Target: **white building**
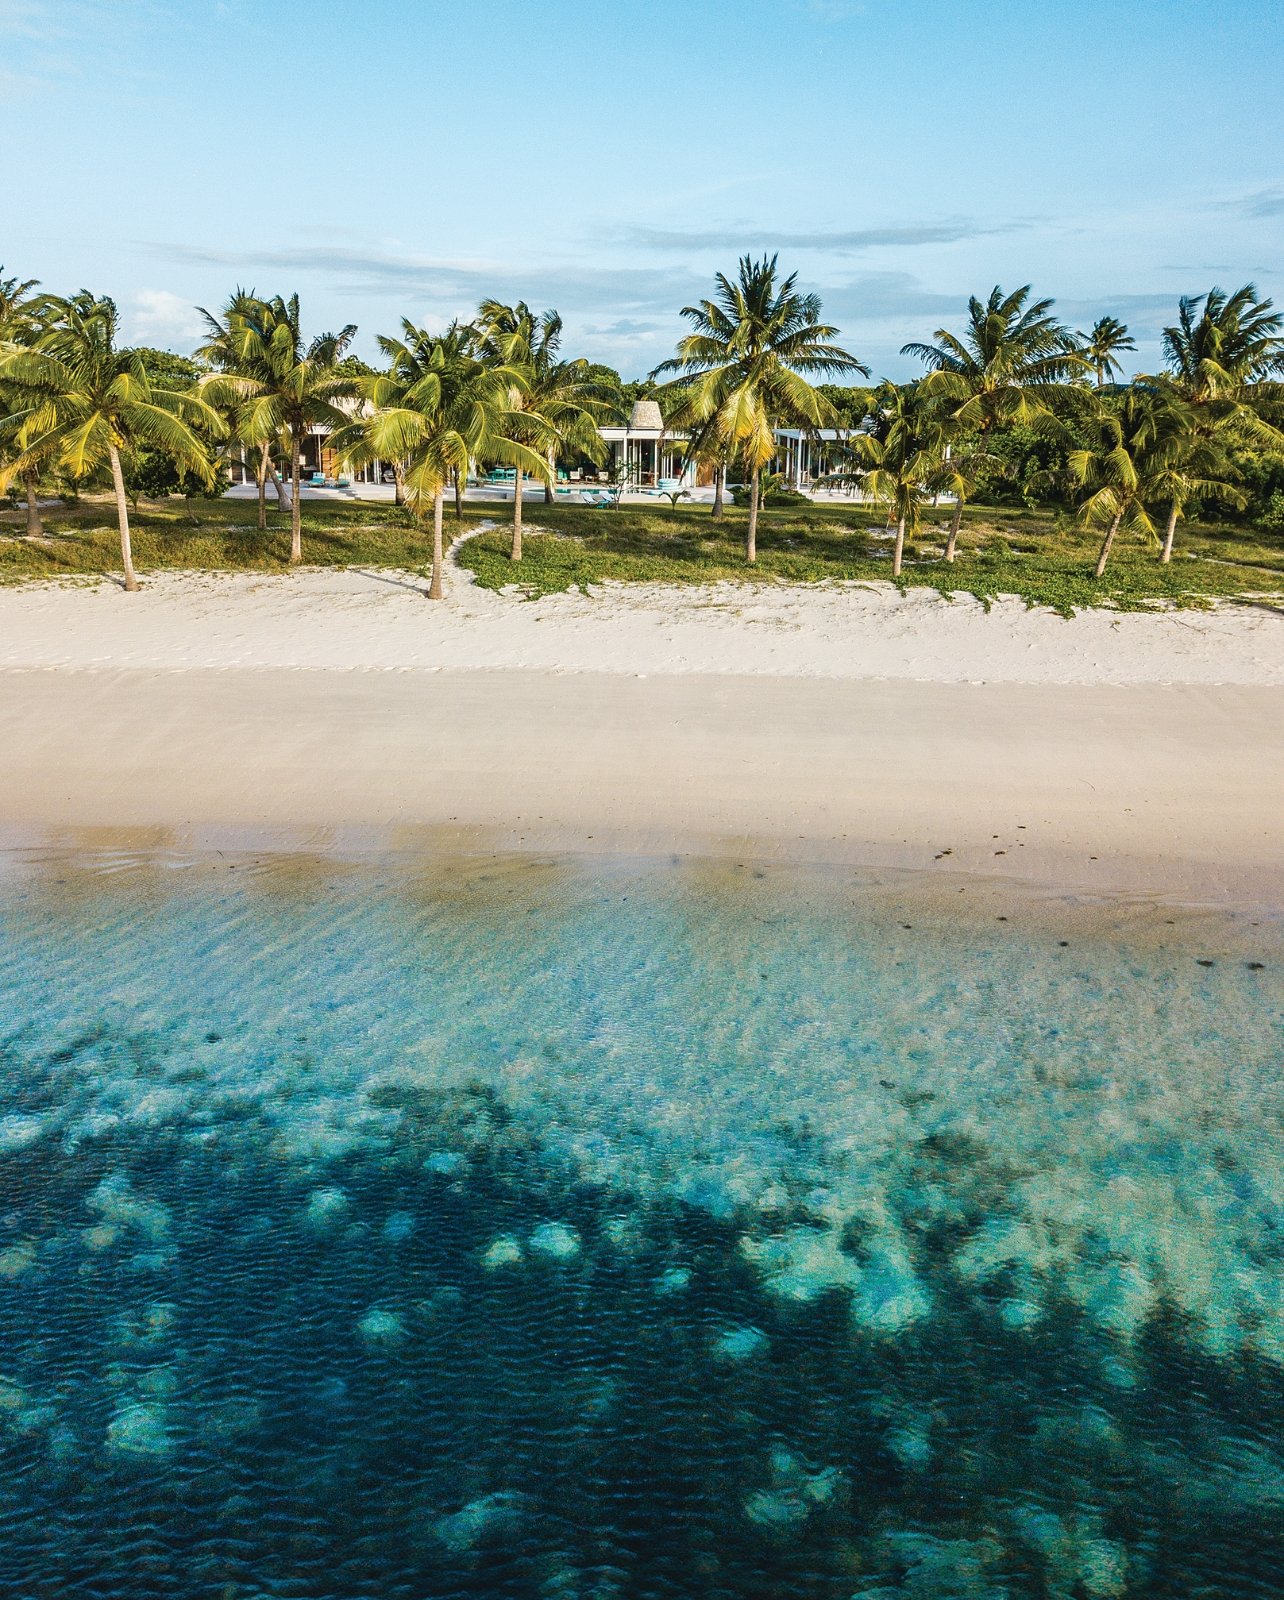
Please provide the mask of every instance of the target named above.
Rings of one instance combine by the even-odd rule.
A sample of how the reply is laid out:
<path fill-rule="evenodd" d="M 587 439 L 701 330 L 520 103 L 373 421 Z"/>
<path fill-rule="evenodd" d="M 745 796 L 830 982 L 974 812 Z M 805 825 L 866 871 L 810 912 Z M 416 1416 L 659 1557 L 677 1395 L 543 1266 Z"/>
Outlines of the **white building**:
<path fill-rule="evenodd" d="M 631 487 L 652 487 L 671 482 L 674 486 L 693 487 L 697 481 L 695 463 L 683 464 L 686 435 L 666 434 L 660 408 L 656 401 L 643 399 L 634 404 L 627 426 L 600 426 L 598 432 L 611 451 L 603 468 L 612 482 L 622 482 Z"/>
<path fill-rule="evenodd" d="M 597 471 L 611 483 L 635 489 L 704 487 L 713 482 L 712 468 L 684 460 L 687 435 L 681 431 L 667 432 L 658 402 L 649 398 L 635 401 L 627 425 L 603 425 L 597 429 L 609 452 Z M 806 430 L 780 427 L 773 430 L 778 450 L 768 469 L 781 475 L 789 487 L 804 493 L 818 479 L 837 465 L 835 446 L 851 436 L 855 429 Z M 317 473 L 333 480 L 341 466 L 328 444 L 328 430 L 318 425 L 303 442 L 300 465 L 305 479 Z M 355 483 L 393 483 L 392 464 L 376 460 L 350 474 Z M 232 463 L 233 481 L 251 482 L 254 476 L 252 459 L 242 450 L 242 463 Z M 583 475 L 592 477 L 593 468 Z"/>

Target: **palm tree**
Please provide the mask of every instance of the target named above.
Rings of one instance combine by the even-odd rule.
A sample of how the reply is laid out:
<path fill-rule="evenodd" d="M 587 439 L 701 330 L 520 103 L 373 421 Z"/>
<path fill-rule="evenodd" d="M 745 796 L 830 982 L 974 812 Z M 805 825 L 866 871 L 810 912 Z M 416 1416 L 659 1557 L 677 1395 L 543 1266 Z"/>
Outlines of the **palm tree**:
<path fill-rule="evenodd" d="M 867 494 L 884 507 L 897 526 L 893 557 L 893 579 L 901 578 L 906 535 L 918 531 L 923 505 L 951 484 L 947 458 L 949 422 L 922 382 L 900 386 L 889 382 L 882 384 L 876 392 L 872 407 L 873 431 L 858 430 L 847 448 L 853 464 L 850 472 Z"/>
<path fill-rule="evenodd" d="M 1165 380 L 1154 380 L 1151 385 L 1161 392 L 1180 426 L 1171 427 L 1165 460 L 1156 473 L 1155 496 L 1167 501 L 1168 507 L 1160 560 L 1164 565 L 1171 562 L 1177 525 L 1191 499 L 1216 499 L 1242 508 L 1247 498 L 1235 484 L 1239 474 L 1229 454 L 1232 430 L 1227 427 L 1207 429 L 1200 407 L 1190 403 L 1175 386 Z"/>
<path fill-rule="evenodd" d="M 1163 334 L 1164 358 L 1176 387 L 1195 405 L 1220 400 L 1245 401 L 1248 387 L 1284 374 L 1284 318 L 1268 299 L 1259 298 L 1254 284 L 1246 284 L 1230 295 L 1216 286 L 1203 295 L 1181 298 L 1177 325 L 1166 327 Z"/>
<path fill-rule="evenodd" d="M 959 431 L 952 421 L 945 425 L 944 441 L 945 447 L 939 467 L 930 480 L 934 493 L 952 494 L 955 502 L 944 552 L 944 560 L 951 565 L 956 561 L 957 546 L 965 504 L 975 492 L 981 469 L 987 458 L 975 435 Z"/>
<path fill-rule="evenodd" d="M 924 381 L 925 395 L 947 404 L 955 428 L 977 436 L 979 454 L 986 454 L 989 437 L 998 426 L 1029 422 L 1073 398 L 1073 378 L 1088 367 L 1087 358 L 1076 350 L 1073 336 L 1052 313 L 1053 300 L 1030 301 L 1029 284 L 1009 294 L 996 285 L 985 302 L 973 296 L 969 301 L 967 326 L 961 336 L 938 328 L 934 344 L 911 343 L 902 347 L 902 354 L 917 356 L 930 369 Z M 972 487 L 961 472 L 956 517 L 961 520 L 963 504 Z"/>
<path fill-rule="evenodd" d="M 1171 563 L 1178 520 L 1192 498 L 1216 499 L 1242 509 L 1248 498 L 1232 481 L 1237 474 L 1233 465 L 1215 446 L 1193 434 L 1174 450 L 1173 457 L 1157 474 L 1155 491 L 1167 499 L 1169 507 L 1162 543 L 1161 563 Z"/>
<path fill-rule="evenodd" d="M 0 382 L 14 382 L 28 397 L 28 408 L 16 437 L 20 453 L 3 475 L 22 474 L 50 462 L 76 480 L 109 466 L 115 493 L 126 591 L 137 591 L 121 455 L 145 446 L 162 452 L 209 482 L 215 477 L 208 449 L 196 429 L 218 438 L 226 430 L 217 412 L 194 392 L 163 389 L 152 382 L 138 353 L 116 348 L 118 317 L 114 301 L 82 291 L 59 306 L 34 345 L 0 355 Z"/>
<path fill-rule="evenodd" d="M 216 383 L 214 387 L 222 402 L 220 408 L 229 426 L 231 439 L 253 457 L 257 497 L 257 525 L 260 531 L 266 530 L 266 493 L 268 480 L 272 482 L 280 512 L 291 515 L 293 502 L 277 467 L 277 460 L 282 454 L 282 436 L 257 437 L 249 422 L 249 414 L 239 393 L 227 393 L 227 387 Z M 224 374 L 250 376 L 239 370 L 243 363 L 237 342 L 237 325 L 239 321 L 259 315 L 262 303 L 250 292 L 237 287 L 221 319 L 202 307 L 196 308 L 207 324 L 207 335 L 197 354 Z"/>
<path fill-rule="evenodd" d="M 362 410 L 333 435 L 333 446 L 343 459 L 357 463 L 377 458 L 402 462 L 408 503 L 418 517 L 431 504 L 433 516 L 433 555 L 429 599 L 443 598 L 443 499 L 448 482 L 466 477 L 471 462 L 485 455 L 503 454 L 518 467 L 542 468 L 542 457 L 511 436 L 527 419 L 511 402 L 512 395 L 526 382 L 522 370 L 481 359 L 467 330 L 455 323 L 443 335 L 433 335 L 403 318 L 401 339 L 380 337 L 379 345 L 388 362 L 388 370 L 360 380 Z"/>
<path fill-rule="evenodd" d="M 868 377 L 870 369 L 832 341 L 839 330 L 821 322 L 818 296 L 797 292 L 797 274 L 777 282 L 777 256 L 755 261 L 747 255 L 740 260 L 736 282 L 718 273 L 714 297 L 682 309 L 695 331 L 680 340 L 676 356 L 658 367 L 652 377 L 669 370 L 678 374 L 671 386 L 689 383 L 691 416 L 725 458 L 739 454 L 750 471 L 750 498 L 745 560 L 755 563 L 762 471 L 777 451 L 773 428 L 783 425 L 817 428 L 836 421 L 831 405 L 808 380 L 809 375 L 854 371 Z"/>
<path fill-rule="evenodd" d="M 619 409 L 619 397 L 603 381 L 599 370 L 585 359 L 562 360 L 560 355 L 563 327 L 561 316 L 553 309 L 537 315 L 523 300 L 512 306 L 488 298 L 480 303 L 477 318 L 478 337 L 485 357 L 499 365 L 523 370 L 527 381 L 518 399 L 531 420 L 524 430 L 527 443 L 540 445 L 544 454 L 540 474 L 544 479 L 546 504 L 553 504 L 558 453 L 576 451 L 599 463 L 606 455 L 597 424 Z M 515 468 L 513 560 L 521 559 L 522 491 L 523 469 Z"/>
<path fill-rule="evenodd" d="M 1089 334 L 1079 336 L 1079 351 L 1091 369 L 1098 389 L 1105 387 L 1122 374 L 1122 365 L 1118 358 L 1120 353 L 1136 351 L 1136 344 L 1125 324 L 1111 316 L 1103 316 L 1094 325 Z"/>
<path fill-rule="evenodd" d="M 29 346 L 41 332 L 41 312 L 46 300 L 32 294 L 39 281 L 0 276 L 0 352 L 15 347 Z M 0 435 L 13 435 L 25 411 L 23 395 L 11 384 L 6 388 L 0 388 Z M 38 473 L 32 468 L 22 475 L 26 506 L 26 538 L 39 538 L 43 532 L 38 503 Z"/>
<path fill-rule="evenodd" d="M 699 464 L 713 471 L 714 496 L 711 507 L 711 517 L 720 520 L 724 517 L 729 454 L 726 442 L 719 434 L 717 414 L 706 416 L 699 415 L 700 400 L 690 388 L 672 389 L 666 386 L 669 407 L 665 418 L 666 426 L 679 435 L 685 434 L 684 465 Z"/>
<path fill-rule="evenodd" d="M 466 384 L 479 364 L 477 348 L 477 329 L 471 324 L 460 324 L 456 319 L 439 338 L 441 365 L 453 374 L 455 383 Z M 450 474 L 453 491 L 455 520 L 461 523 L 463 518 L 463 493 L 467 483 L 470 462 L 466 461 L 461 465 L 453 467 Z M 399 492 L 405 493 L 399 470 L 396 474 Z M 476 460 L 478 452 L 474 451 L 472 459 Z"/>
<path fill-rule="evenodd" d="M 1072 477 L 1089 492 L 1079 514 L 1086 525 L 1106 528 L 1094 575 L 1102 578 L 1118 531 L 1126 525 L 1153 536 L 1155 529 L 1147 507 L 1167 490 L 1171 494 L 1173 485 L 1169 472 L 1180 457 L 1193 431 L 1190 409 L 1175 404 L 1172 395 L 1150 386 L 1135 383 L 1118 396 L 1100 401 L 1085 428 L 1091 443 L 1071 450 L 1067 459 Z"/>
<path fill-rule="evenodd" d="M 1181 298 L 1177 324 L 1164 328 L 1163 349 L 1168 372 L 1163 379 L 1147 380 L 1168 394 L 1170 404 L 1188 406 L 1191 425 L 1179 463 L 1172 466 L 1168 488 L 1169 512 L 1160 560 L 1170 562 L 1177 522 L 1191 496 L 1214 496 L 1238 505 L 1244 498 L 1230 481 L 1236 475 L 1229 459 L 1230 448 L 1238 443 L 1278 450 L 1284 446 L 1284 434 L 1262 413 L 1278 408 L 1284 364 L 1284 319 L 1269 299 L 1259 297 L 1254 285 L 1247 284 L 1230 294 L 1215 286 L 1205 294 Z"/>
<path fill-rule="evenodd" d="M 336 402 L 356 396 L 357 378 L 338 367 L 355 333 L 354 325 L 304 341 L 298 295 L 265 301 L 239 290 L 226 308 L 223 323 L 205 313 L 214 331 L 201 352 L 223 369 L 201 381 L 211 399 L 234 402 L 238 407 L 238 427 L 261 448 L 282 437 L 289 443 L 291 479 L 291 565 L 302 561 L 300 475 L 302 442 L 317 426 L 333 431 L 344 426 L 350 417 Z"/>

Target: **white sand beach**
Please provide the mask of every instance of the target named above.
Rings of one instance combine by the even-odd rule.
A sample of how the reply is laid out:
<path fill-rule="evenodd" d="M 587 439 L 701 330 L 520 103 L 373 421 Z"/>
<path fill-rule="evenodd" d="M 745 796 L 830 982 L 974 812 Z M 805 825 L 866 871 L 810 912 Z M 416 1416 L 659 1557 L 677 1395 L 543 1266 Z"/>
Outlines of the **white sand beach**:
<path fill-rule="evenodd" d="M 126 599 L 113 583 L 50 583 L 0 589 L 0 668 L 102 669 L 510 670 L 660 675 L 716 674 L 944 683 L 1079 684 L 1231 684 L 1284 686 L 1284 609 L 1248 603 L 1158 614 L 1085 612 L 1069 620 L 1007 597 L 988 611 L 968 594 L 945 601 L 935 591 L 863 584 L 807 586 L 724 582 L 706 586 L 612 585 L 530 601 L 479 589 L 466 571 L 454 568 L 443 603 L 428 605 L 423 579 L 408 573 L 325 569 L 287 575 L 148 573 L 142 592 Z"/>
<path fill-rule="evenodd" d="M 1284 614 L 1248 605 L 1150 615 L 1083 614 L 1070 621 L 1008 600 L 993 606 L 864 586 L 614 587 L 533 601 L 481 591 L 456 570 L 443 605 L 428 604 L 421 580 L 399 573 L 304 571 L 287 576 L 154 574 L 128 599 L 113 585 L 36 585 L 0 590 L 0 825 L 9 837 L 106 837 L 74 830 L 157 830 L 176 842 L 264 835 L 300 842 L 468 843 L 485 848 L 743 852 L 1012 877 L 1069 889 L 1281 904 L 1284 890 Z"/>

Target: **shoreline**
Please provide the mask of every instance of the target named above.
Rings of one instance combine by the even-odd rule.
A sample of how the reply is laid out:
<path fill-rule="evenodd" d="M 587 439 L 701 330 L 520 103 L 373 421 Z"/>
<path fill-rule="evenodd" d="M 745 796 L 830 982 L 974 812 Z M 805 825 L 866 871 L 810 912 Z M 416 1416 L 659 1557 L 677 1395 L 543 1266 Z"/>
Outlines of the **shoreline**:
<path fill-rule="evenodd" d="M 977 685 L 686 674 L 665 677 L 507 672 L 116 671 L 0 671 L 0 716 L 7 752 L 0 774 L 0 842 L 15 848 L 200 848 L 201 841 L 302 851 L 385 850 L 707 856 L 970 875 L 1078 894 L 1284 909 L 1284 761 L 1279 692 L 1267 686 Z"/>
<path fill-rule="evenodd" d="M 1023 883 L 1077 894 L 1284 907 L 1284 614 L 1243 605 L 1153 614 L 1089 612 L 1068 620 L 1045 611 L 859 585 L 610 586 L 531 601 L 483 590 L 453 566 L 444 603 L 428 605 L 416 577 L 361 569 L 306 569 L 284 576 L 155 574 L 128 600 L 111 584 L 47 584 L 0 591 L 0 845 L 73 836 L 232 841 L 290 851 L 546 852 L 798 861 Z"/>

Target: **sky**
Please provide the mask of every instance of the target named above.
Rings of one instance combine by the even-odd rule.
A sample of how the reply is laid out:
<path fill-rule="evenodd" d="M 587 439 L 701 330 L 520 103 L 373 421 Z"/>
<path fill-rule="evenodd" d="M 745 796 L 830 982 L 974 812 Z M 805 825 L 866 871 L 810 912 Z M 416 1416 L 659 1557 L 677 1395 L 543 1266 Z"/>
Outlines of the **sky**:
<path fill-rule="evenodd" d="M 128 340 L 190 351 L 200 334 L 196 305 L 219 306 L 236 286 L 301 295 L 308 332 L 357 322 L 360 355 L 407 317 L 433 328 L 469 316 L 483 295 L 558 308 L 566 322 L 566 348 L 640 377 L 671 352 L 684 327 L 679 312 L 744 254 L 777 253 L 876 376 L 907 377 L 921 369 L 899 347 L 961 322 L 969 295 L 1031 283 L 1076 328 L 1109 312 L 1134 328 L 1139 370 L 1152 369 L 1179 295 L 1250 282 L 1284 302 L 1284 36 L 1276 0 L 969 0 L 343 0 L 0 0 L 0 147 L 6 152 L 0 264 L 62 293 L 84 286 L 117 299 Z"/>

